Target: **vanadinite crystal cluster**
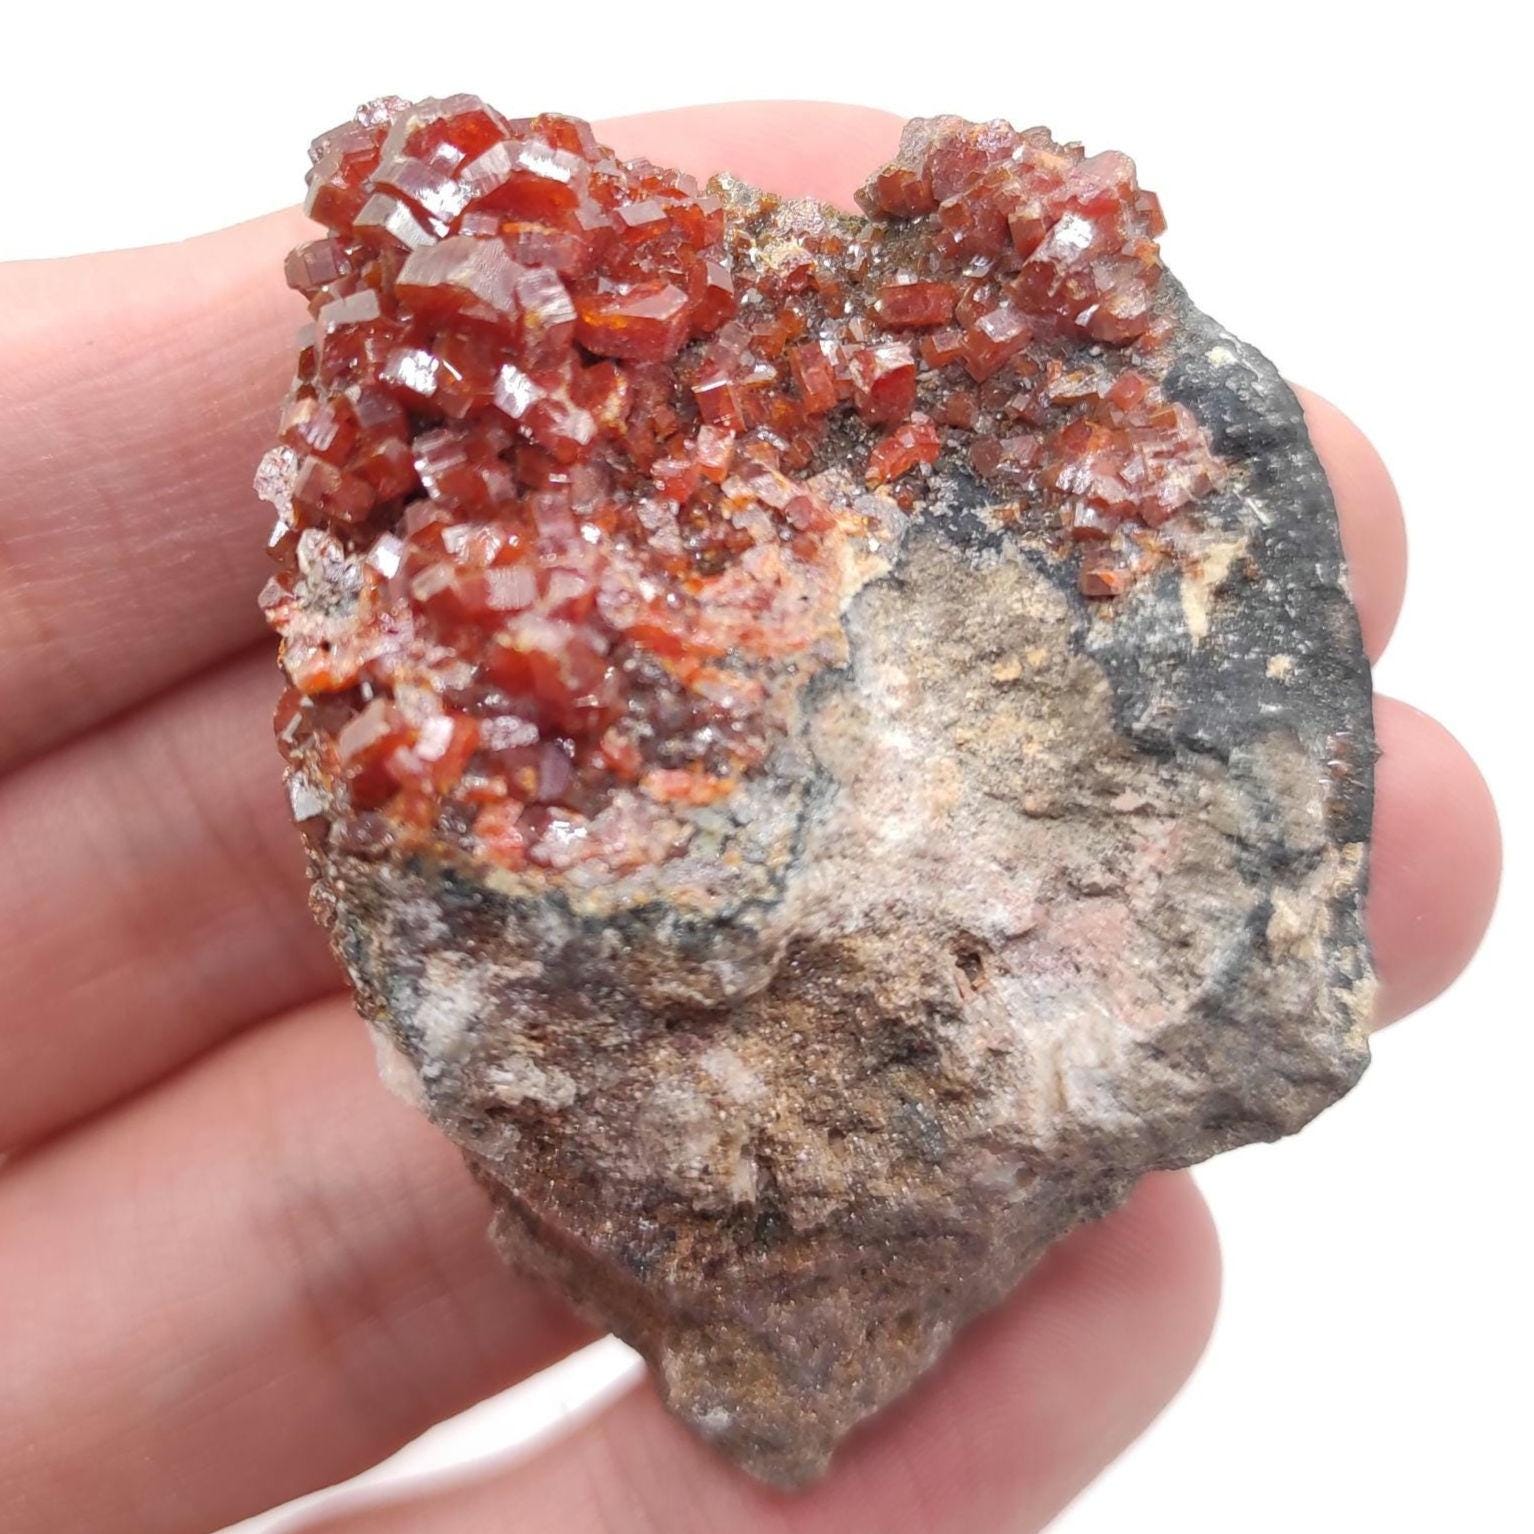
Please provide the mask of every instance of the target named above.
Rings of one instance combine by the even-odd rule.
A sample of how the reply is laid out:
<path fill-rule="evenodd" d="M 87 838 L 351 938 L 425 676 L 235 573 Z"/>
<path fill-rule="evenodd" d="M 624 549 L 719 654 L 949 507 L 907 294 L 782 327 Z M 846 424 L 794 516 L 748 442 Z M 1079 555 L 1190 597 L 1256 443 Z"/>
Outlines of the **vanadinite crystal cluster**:
<path fill-rule="evenodd" d="M 1110 599 L 1170 551 L 1159 530 L 1223 477 L 1202 427 L 1158 387 L 1159 206 L 1125 156 L 1059 145 L 1045 132 L 940 118 L 922 126 L 860 195 L 870 218 L 859 222 L 614 157 L 581 121 L 553 114 L 510 120 L 471 96 L 417 103 L 383 100 L 314 142 L 306 210 L 330 232 L 293 251 L 286 273 L 314 314 L 264 483 L 282 512 L 272 544 L 282 570 L 265 595 L 294 691 L 284 739 L 323 737 L 363 837 L 438 836 L 510 870 L 594 861 L 606 873 L 666 855 L 687 832 L 668 807 L 715 802 L 769 750 L 786 680 L 803 684 L 838 617 L 850 551 L 882 531 L 859 492 L 878 487 L 901 509 L 919 508 L 929 468 L 944 456 L 962 463 L 1019 517 L 1053 532 L 1085 595 Z M 302 580 L 348 586 L 348 601 L 316 610 L 293 595 Z"/>
<path fill-rule="evenodd" d="M 313 144 L 306 210 L 321 228 L 286 263 L 312 315 L 258 491 L 278 509 L 265 605 L 289 682 L 277 726 L 320 915 L 377 1037 L 386 1076 L 456 1141 L 493 1202 L 497 1243 L 643 1351 L 672 1410 L 754 1473 L 788 1484 L 814 1477 L 845 1432 L 920 1376 L 967 1317 L 1002 1298 L 1056 1236 L 1121 1200 L 1140 1174 L 1297 1129 L 1357 1078 L 1372 985 L 1361 921 L 1371 794 L 1369 684 L 1328 491 L 1294 398 L 1264 358 L 1196 310 L 1160 260 L 1161 209 L 1126 159 L 996 123 L 919 119 L 859 194 L 862 215 L 616 156 L 570 116 L 506 117 L 475 97 L 375 102 Z"/>

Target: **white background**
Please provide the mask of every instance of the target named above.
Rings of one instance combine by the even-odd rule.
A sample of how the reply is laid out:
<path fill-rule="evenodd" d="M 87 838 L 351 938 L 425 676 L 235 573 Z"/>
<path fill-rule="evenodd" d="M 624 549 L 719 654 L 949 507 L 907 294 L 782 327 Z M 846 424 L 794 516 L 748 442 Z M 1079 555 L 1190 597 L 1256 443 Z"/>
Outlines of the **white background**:
<path fill-rule="evenodd" d="M 1167 257 L 1201 305 L 1349 411 L 1377 441 L 1398 480 L 1412 532 L 1411 596 L 1378 684 L 1442 718 L 1483 762 L 1504 815 L 1510 862 L 1500 913 L 1482 957 L 1451 994 L 1383 1038 L 1364 1084 L 1296 1141 L 1234 1154 L 1199 1174 L 1225 1238 L 1228 1296 L 1211 1350 L 1187 1390 L 1149 1435 L 1055 1526 L 1069 1534 L 1475 1530 L 1529 1529 L 1528 1103 L 1534 1073 L 1528 959 L 1531 934 L 1528 627 L 1534 591 L 1530 516 L 1530 161 L 1523 6 L 1112 3 L 897 6 L 634 4 L 614 13 L 609 43 L 588 3 L 307 4 L 11 7 L 0 44 L 8 167 L 0 181 L 0 257 L 40 256 L 179 237 L 270 209 L 298 195 L 307 139 L 370 96 L 475 90 L 516 113 L 554 107 L 594 118 L 698 101 L 777 97 L 863 100 L 907 115 L 942 110 L 1050 124 L 1060 136 L 1129 150 L 1170 214 Z M 610 1346 L 406 1453 L 405 1468 L 504 1445 L 611 1373 L 619 1351 Z"/>

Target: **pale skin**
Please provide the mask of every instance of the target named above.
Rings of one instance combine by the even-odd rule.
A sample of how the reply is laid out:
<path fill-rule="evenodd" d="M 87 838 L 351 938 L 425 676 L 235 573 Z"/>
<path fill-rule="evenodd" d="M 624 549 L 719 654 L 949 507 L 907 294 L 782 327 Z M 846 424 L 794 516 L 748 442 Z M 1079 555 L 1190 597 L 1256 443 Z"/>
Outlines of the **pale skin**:
<path fill-rule="evenodd" d="M 360 1472 L 444 1417 L 550 1363 L 589 1337 L 558 1301 L 506 1270 L 485 1242 L 486 1207 L 450 1146 L 376 1082 L 372 1052 L 307 910 L 297 838 L 286 812 L 268 720 L 279 682 L 253 597 L 266 571 L 250 473 L 272 433 L 302 306 L 281 282 L 281 257 L 306 226 L 288 212 L 175 246 L 0 267 L 0 829 L 0 1278 L 0 1525 L 11 1534 L 197 1534 Z M 1006 1305 L 971 1328 L 931 1378 L 848 1444 L 825 1482 L 795 1498 L 765 1490 L 728 1467 L 670 1419 L 642 1385 L 563 1438 L 465 1481 L 298 1523 L 313 1534 L 464 1534 L 494 1529 L 691 1534 L 1022 1534 L 1040 1528 L 1151 1421 L 1192 1369 L 1210 1329 L 1219 1288 L 1217 1242 L 1201 1197 L 1184 1173 L 1147 1178 L 1123 1210 L 1063 1241 Z M 1477 769 L 1443 727 L 1404 704 L 1380 698 L 1378 791 L 1369 926 L 1382 983 L 1378 1025 L 1417 1009 L 1455 978 L 1480 939 L 1494 898 L 1500 856 L 1495 814 Z M 857 107 L 750 105 L 692 109 L 600 125 L 619 151 L 839 201 L 895 147 L 897 119 Z M 1336 497 L 1367 647 L 1378 658 L 1403 600 L 1406 545 L 1397 493 L 1371 445 L 1333 405 L 1302 395 Z"/>

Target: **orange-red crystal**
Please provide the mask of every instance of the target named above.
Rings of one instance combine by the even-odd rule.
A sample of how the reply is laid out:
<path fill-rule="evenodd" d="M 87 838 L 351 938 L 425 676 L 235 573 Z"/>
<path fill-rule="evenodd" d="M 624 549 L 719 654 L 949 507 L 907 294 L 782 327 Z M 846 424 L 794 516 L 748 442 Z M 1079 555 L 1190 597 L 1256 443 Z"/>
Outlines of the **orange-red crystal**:
<path fill-rule="evenodd" d="M 1156 530 L 1219 482 L 1223 470 L 1192 414 L 1164 397 L 1155 360 L 1168 323 L 1157 315 L 1159 207 L 1122 154 L 1085 155 L 1039 130 L 931 119 L 860 194 L 867 222 L 802 216 L 770 196 L 734 205 L 681 173 L 613 156 L 581 121 L 555 114 L 509 119 L 470 95 L 414 103 L 385 99 L 314 143 L 306 210 L 327 232 L 291 252 L 285 271 L 312 311 L 275 449 L 257 482 L 282 512 L 271 544 L 280 568 L 264 595 L 292 685 L 278 722 L 287 749 L 322 761 L 350 811 L 346 834 L 362 845 L 420 831 L 512 870 L 596 861 L 612 873 L 667 854 L 676 826 L 631 806 L 696 807 L 721 797 L 771 749 L 770 676 L 814 642 L 816 614 L 836 613 L 838 550 L 868 525 L 853 503 L 863 483 L 916 508 L 927 466 L 950 463 L 1059 527 L 1062 547 L 1083 543 L 1078 585 L 1088 597 L 1116 597 L 1156 555 Z M 816 479 L 853 442 L 855 483 Z"/>

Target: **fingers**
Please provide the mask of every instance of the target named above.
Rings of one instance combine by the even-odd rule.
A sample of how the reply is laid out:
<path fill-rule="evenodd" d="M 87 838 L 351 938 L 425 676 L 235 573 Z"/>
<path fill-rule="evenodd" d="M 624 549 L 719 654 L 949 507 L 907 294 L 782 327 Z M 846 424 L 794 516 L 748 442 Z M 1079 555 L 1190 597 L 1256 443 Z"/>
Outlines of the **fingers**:
<path fill-rule="evenodd" d="M 0 1151 L 52 1132 L 171 1070 L 235 1029 L 339 987 L 341 980 L 307 906 L 300 842 L 289 816 L 270 722 L 279 682 L 271 656 L 263 648 L 0 781 L 0 997 Z"/>
<path fill-rule="evenodd" d="M 586 1338 L 559 1303 L 511 1275 L 485 1241 L 488 1210 L 453 1149 L 414 1111 L 381 1091 L 362 1024 L 334 1003 L 250 1034 L 134 1104 L 0 1171 L 0 1526 L 9 1534 L 202 1532 L 362 1470 L 445 1416 L 544 1365 Z"/>
<path fill-rule="evenodd" d="M 872 172 L 895 155 L 903 119 L 895 114 L 859 106 L 835 103 L 763 101 L 685 108 L 611 120 L 600 126 L 600 135 L 623 157 L 642 156 L 705 178 L 722 171 L 782 195 L 817 198 L 851 209 L 853 194 Z"/>
<path fill-rule="evenodd" d="M 280 262 L 303 222 L 285 214 L 168 247 L 0 267 L 0 338 L 7 361 L 0 373 L 0 443 L 7 462 L 0 500 L 0 769 L 10 766 L 190 674 L 262 632 L 253 601 L 264 575 L 263 518 L 249 488 L 255 462 L 272 436 L 276 408 L 291 372 L 293 335 L 305 313 L 283 284 Z"/>
<path fill-rule="evenodd" d="M 1381 1026 L 1425 1005 L 1459 975 L 1476 949 L 1489 923 L 1500 877 L 1500 832 L 1491 795 L 1471 758 L 1440 723 L 1398 701 L 1381 697 L 1376 703 L 1376 725 L 1381 753 L 1376 772 L 1376 797 L 1368 925 L 1381 987 L 1376 1016 Z"/>
<path fill-rule="evenodd" d="M 559 1529 L 562 1534 L 610 1534 L 619 1529 L 665 1529 L 670 1534 L 864 1534 L 909 1530 L 930 1534 L 1028 1534 L 1039 1529 L 1147 1425 L 1187 1376 L 1206 1339 L 1216 1304 L 1219 1265 L 1211 1224 L 1190 1179 L 1180 1175 L 1148 1178 L 1125 1209 L 1061 1243 L 1007 1305 L 967 1330 L 938 1369 L 906 1399 L 848 1441 L 826 1481 L 797 1496 L 767 1491 L 728 1466 L 667 1416 L 645 1386 L 535 1456 L 458 1486 L 299 1526 L 307 1534 L 452 1534 L 483 1528 Z"/>
<path fill-rule="evenodd" d="M 222 659 L 261 630 L 253 599 L 268 570 L 261 548 L 265 518 L 249 487 L 255 463 L 274 432 L 276 408 L 290 374 L 301 305 L 281 281 L 282 255 L 309 227 L 291 210 L 179 245 L 0 268 L 0 337 L 9 363 L 0 373 L 0 442 L 8 462 L 0 502 L 0 771 Z M 705 173 L 723 167 L 782 192 L 848 201 L 854 188 L 894 148 L 899 120 L 868 109 L 817 103 L 746 103 L 619 119 L 601 129 L 623 153 L 643 153 Z M 1317 404 L 1317 433 L 1347 522 L 1374 528 L 1380 475 L 1349 471 L 1366 460 L 1343 421 Z M 1382 642 L 1399 599 L 1399 579 L 1380 540 L 1370 537 L 1349 541 L 1366 628 Z"/>
<path fill-rule="evenodd" d="M 1311 435 L 1336 500 L 1355 604 L 1358 608 L 1366 652 L 1375 661 L 1382 655 L 1400 612 L 1405 590 L 1407 562 L 1406 537 L 1400 502 L 1385 465 L 1367 438 L 1337 407 L 1309 390 L 1296 387 Z"/>
<path fill-rule="evenodd" d="M 0 1175 L 0 1225 L 10 1238 L 0 1255 L 0 1525 L 21 1533 L 58 1526 L 59 1508 L 92 1529 L 203 1527 L 360 1468 L 438 1416 L 527 1367 L 538 1343 L 481 1238 L 483 1214 L 450 1153 L 427 1127 L 378 1098 L 359 1024 L 334 1012 L 260 1031 L 155 1094 Z M 1069 1244 L 1028 1290 L 1019 1341 L 1008 1318 L 985 1323 L 958 1356 L 1003 1359 L 1048 1408 L 1006 1395 L 1010 1371 L 977 1387 L 942 1382 L 893 1416 L 918 1428 L 878 1427 L 867 1437 L 877 1470 L 853 1473 L 854 1495 L 825 1490 L 802 1504 L 855 1527 L 869 1487 L 934 1473 L 962 1489 L 951 1527 L 984 1529 L 996 1506 L 1024 1510 L 1032 1528 L 1141 1423 L 1177 1371 L 1153 1356 L 1165 1337 L 1179 1360 L 1182 1317 L 1133 1313 L 1127 1336 L 1150 1341 L 1149 1387 L 1113 1374 L 1139 1356 L 1094 1306 L 1083 1320 L 1070 1306 L 1078 1291 L 1119 1303 L 1119 1277 L 1157 1273 L 1158 1253 L 1086 1246 L 1111 1225 Z M 1402 706 L 1381 702 L 1381 800 L 1371 927 L 1385 980 L 1386 1015 L 1417 1005 L 1445 983 L 1480 935 L 1495 883 L 1496 829 L 1479 778 L 1441 728 Z M 704 1515 L 746 1530 L 777 1502 L 743 1490 L 642 1401 L 617 1407 L 600 1429 L 483 1488 L 386 1515 L 379 1528 L 446 1529 L 490 1499 L 518 1498 L 531 1527 L 547 1526 L 570 1478 L 610 1483 L 616 1463 L 661 1466 L 642 1489 L 661 1519 L 688 1516 L 665 1502 L 668 1486 L 692 1476 Z M 946 1420 L 970 1420 L 972 1387 L 1013 1437 L 941 1441 L 937 1473 L 916 1451 Z M 1029 1353 L 1041 1326 L 1047 1339 L 1105 1336 L 1107 1355 L 1069 1353 L 1062 1384 Z M 1085 1381 L 1100 1412 L 1063 1431 L 1085 1409 L 1073 1392 Z M 1069 1260 L 1069 1285 L 1039 1287 Z M 31 1479 L 25 1501 L 16 1487 L 24 1455 Z M 93 1496 L 124 1478 L 129 1495 Z M 46 1270 L 21 1253 L 49 1252 Z M 872 1502 L 874 1519 L 897 1514 Z M 239 1444 L 235 1471 L 222 1461 Z"/>

